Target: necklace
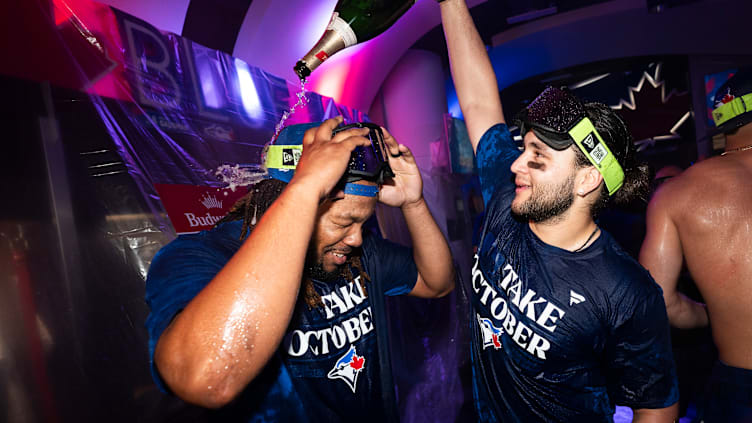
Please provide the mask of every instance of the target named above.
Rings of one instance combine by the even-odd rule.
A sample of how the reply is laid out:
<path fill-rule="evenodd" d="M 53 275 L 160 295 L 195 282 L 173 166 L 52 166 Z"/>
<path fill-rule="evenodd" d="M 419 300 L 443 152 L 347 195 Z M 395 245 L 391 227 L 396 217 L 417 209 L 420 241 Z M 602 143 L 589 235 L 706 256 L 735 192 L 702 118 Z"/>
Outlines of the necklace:
<path fill-rule="evenodd" d="M 585 248 L 586 246 L 592 239 L 595 235 L 599 229 L 599 228 L 597 225 L 596 227 L 592 233 L 590 235 L 582 246 L 572 252 L 578 252 Z"/>
<path fill-rule="evenodd" d="M 721 152 L 721 156 L 724 156 L 730 153 L 736 152 L 740 152 L 752 149 L 752 144 L 746 146 L 740 147 L 726 151 L 722 153 Z"/>

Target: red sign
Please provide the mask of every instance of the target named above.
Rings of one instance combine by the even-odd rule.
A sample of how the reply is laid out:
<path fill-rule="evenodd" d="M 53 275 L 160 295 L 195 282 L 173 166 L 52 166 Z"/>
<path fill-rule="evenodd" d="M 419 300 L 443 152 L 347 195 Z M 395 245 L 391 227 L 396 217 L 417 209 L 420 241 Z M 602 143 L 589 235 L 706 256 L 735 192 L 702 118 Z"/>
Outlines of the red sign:
<path fill-rule="evenodd" d="M 233 204 L 247 193 L 247 189 L 241 186 L 234 191 L 228 188 L 219 188 L 203 186 L 166 184 L 154 184 L 155 188 L 161 199 L 162 203 L 177 234 L 197 232 L 210 229 L 229 212 Z"/>

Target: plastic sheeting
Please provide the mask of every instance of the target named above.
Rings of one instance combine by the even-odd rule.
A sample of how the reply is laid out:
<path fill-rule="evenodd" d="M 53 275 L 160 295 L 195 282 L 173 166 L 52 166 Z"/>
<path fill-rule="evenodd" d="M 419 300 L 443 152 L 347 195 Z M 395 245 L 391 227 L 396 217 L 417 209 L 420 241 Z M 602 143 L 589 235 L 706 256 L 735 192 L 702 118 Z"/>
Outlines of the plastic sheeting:
<path fill-rule="evenodd" d="M 207 48 L 171 33 L 164 33 L 145 22 L 111 7 L 78 0 L 57 0 L 54 9 L 55 18 L 66 47 L 81 71 L 82 87 L 87 91 L 131 176 L 135 181 L 151 213 L 138 227 L 123 227 L 122 223 L 113 222 L 113 236 L 144 277 L 155 249 L 145 247 L 144 235 L 154 231 L 189 232 L 208 228 L 227 211 L 238 196 L 226 190 L 228 176 L 236 183 L 239 177 L 257 170 L 264 144 L 270 141 L 283 115 L 298 102 L 300 88 L 224 53 Z M 285 124 L 318 121 L 341 114 L 349 122 L 368 120 L 362 113 L 337 104 L 332 99 L 308 92 L 308 104 L 291 115 Z M 105 96 L 121 100 L 117 102 L 104 101 Z M 177 200 L 165 202 L 164 197 Z"/>

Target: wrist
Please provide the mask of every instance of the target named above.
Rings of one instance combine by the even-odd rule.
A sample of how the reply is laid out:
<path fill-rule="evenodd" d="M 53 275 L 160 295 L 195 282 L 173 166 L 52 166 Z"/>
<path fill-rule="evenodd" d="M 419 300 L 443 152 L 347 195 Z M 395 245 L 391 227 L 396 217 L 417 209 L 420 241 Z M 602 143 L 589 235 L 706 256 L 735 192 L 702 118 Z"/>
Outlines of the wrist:
<path fill-rule="evenodd" d="M 412 210 L 423 207 L 427 207 L 423 196 L 421 195 L 417 200 L 406 202 L 401 206 L 400 207 L 403 212 Z"/>
<path fill-rule="evenodd" d="M 311 202 L 317 205 L 322 200 L 323 200 L 327 193 L 323 191 L 320 187 L 313 183 L 308 183 L 304 180 L 296 180 L 293 178 L 288 184 L 283 193 L 295 199 L 296 202 L 301 202 L 303 203 L 307 201 Z"/>

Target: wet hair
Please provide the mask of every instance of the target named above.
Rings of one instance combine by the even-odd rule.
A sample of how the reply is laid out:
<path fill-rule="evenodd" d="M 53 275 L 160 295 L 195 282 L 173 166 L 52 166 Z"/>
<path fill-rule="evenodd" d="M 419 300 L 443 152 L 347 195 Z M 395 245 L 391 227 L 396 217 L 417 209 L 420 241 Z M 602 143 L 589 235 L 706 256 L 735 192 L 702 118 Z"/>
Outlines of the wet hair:
<path fill-rule="evenodd" d="M 611 202 L 618 207 L 627 207 L 638 202 L 647 203 L 651 181 L 651 170 L 647 163 L 637 162 L 633 139 L 624 121 L 616 112 L 606 105 L 601 103 L 585 103 L 585 108 L 589 118 L 622 167 L 625 176 L 622 187 L 615 192 L 613 196 L 609 196 L 605 182 L 601 187 L 600 195 L 591 208 L 591 213 L 594 217 Z M 577 169 L 592 165 L 582 151 L 575 144 L 571 147 L 575 152 Z"/>
<path fill-rule="evenodd" d="M 287 183 L 274 179 L 264 179 L 250 187 L 248 193 L 237 201 L 223 218 L 216 223 L 215 227 L 226 222 L 242 220 L 243 222 L 239 237 L 241 241 L 246 239 L 255 228 L 263 215 L 282 193 Z M 366 283 L 371 280 L 362 265 L 359 254 L 355 253 L 350 255 L 346 264 L 340 267 L 340 275 L 350 282 L 355 280 L 356 275 L 352 273 L 352 268 L 356 268 L 361 276 L 360 285 L 363 291 L 367 296 Z M 300 295 L 310 308 L 324 306 L 320 296 L 316 291 L 310 278 L 306 273 L 303 280 L 303 284 Z"/>

